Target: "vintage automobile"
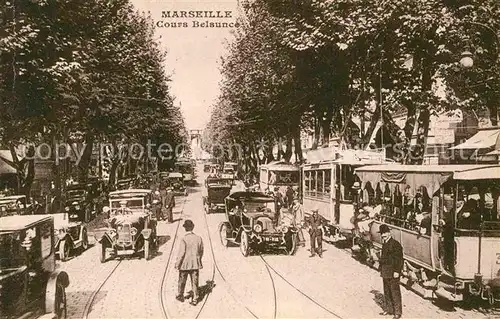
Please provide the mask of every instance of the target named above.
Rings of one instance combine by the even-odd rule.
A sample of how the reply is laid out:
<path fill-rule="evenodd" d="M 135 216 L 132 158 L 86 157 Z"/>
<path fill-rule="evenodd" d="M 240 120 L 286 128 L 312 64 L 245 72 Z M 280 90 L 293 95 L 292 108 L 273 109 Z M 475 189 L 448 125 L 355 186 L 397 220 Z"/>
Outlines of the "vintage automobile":
<path fill-rule="evenodd" d="M 96 204 L 89 193 L 88 188 L 86 184 L 75 184 L 67 186 L 66 191 L 64 202 L 64 210 L 69 216 L 72 220 L 77 221 L 81 221 L 87 223 L 91 221 L 95 217 L 96 211 Z"/>
<path fill-rule="evenodd" d="M 221 210 L 224 211 L 225 207 L 224 199 L 230 194 L 232 187 L 232 180 L 216 178 L 210 178 L 210 177 L 206 179 L 203 197 L 203 201 L 205 212 L 208 214 L 212 212 L 216 212 Z"/>
<path fill-rule="evenodd" d="M 66 213 L 61 213 L 51 214 L 54 218 L 54 230 L 56 239 L 54 247 L 55 253 L 61 261 L 66 261 L 75 251 L 79 250 L 82 252 L 88 249 L 89 245 L 87 228 L 84 223 L 80 220 L 80 216 L 77 214 L 65 212 Z"/>
<path fill-rule="evenodd" d="M 108 251 L 112 257 L 119 256 L 128 256 L 138 254 L 144 254 L 144 258 L 147 260 L 151 257 L 151 252 L 156 246 L 157 242 L 156 229 L 157 221 L 153 218 L 151 209 L 152 191 L 148 189 L 129 189 L 116 191 L 110 193 L 109 205 L 103 208 L 104 213 L 109 214 L 107 221 L 108 227 L 96 229 L 95 234 L 96 241 L 100 244 L 99 256 L 102 263 L 106 262 Z"/>
<path fill-rule="evenodd" d="M 170 172 L 166 178 L 167 182 L 167 185 L 173 188 L 173 191 L 174 195 L 182 195 L 186 196 L 188 195 L 186 187 L 184 185 L 183 178 L 183 174 L 178 172 Z"/>
<path fill-rule="evenodd" d="M 296 253 L 298 239 L 297 230 L 289 214 L 279 214 L 283 217 L 275 225 L 274 198 L 261 192 L 243 191 L 237 191 L 225 198 L 226 220 L 219 225 L 219 232 L 223 246 L 228 247 L 230 243 L 239 244 L 241 252 L 245 257 L 249 255 L 251 251 L 259 253 L 270 248 L 275 248 L 284 249 L 288 255 L 292 255 Z"/>
<path fill-rule="evenodd" d="M 27 199 L 25 195 L 14 195 L 8 196 L 0 197 L 0 217 L 8 216 L 13 215 L 27 215 L 36 214 L 37 212 L 38 205 L 32 204 L 27 203 Z"/>
<path fill-rule="evenodd" d="M 54 253 L 54 245 L 53 218 L 49 215 L 27 215 L 0 217 L 0 318 L 26 318 L 30 317 L 49 318 L 66 318 L 67 310 L 65 289 L 69 284 L 69 278 L 66 272 L 56 269 Z"/>
<path fill-rule="evenodd" d="M 178 159 L 174 166 L 175 166 L 175 171 L 181 173 L 183 176 L 183 181 L 186 186 L 195 186 L 196 184 L 195 167 L 195 165 L 193 165 L 192 161 L 188 159 Z"/>

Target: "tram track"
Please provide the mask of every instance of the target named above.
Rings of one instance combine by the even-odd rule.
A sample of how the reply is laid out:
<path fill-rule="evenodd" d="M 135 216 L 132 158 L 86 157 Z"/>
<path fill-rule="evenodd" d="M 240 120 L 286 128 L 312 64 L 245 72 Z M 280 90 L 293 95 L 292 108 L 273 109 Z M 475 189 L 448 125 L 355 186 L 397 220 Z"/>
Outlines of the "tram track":
<path fill-rule="evenodd" d="M 122 264 L 123 260 L 118 260 L 115 266 L 111 270 L 104 280 L 100 284 L 96 290 L 92 293 L 85 306 L 83 314 L 83 319 L 88 319 L 93 306 L 99 293 L 102 292 L 107 282 L 109 282 L 121 264 Z M 166 305 L 164 293 L 164 288 L 166 280 L 167 271 L 171 261 L 177 237 L 178 231 L 180 227 L 180 223 L 177 223 L 176 230 L 173 239 L 172 247 L 170 251 L 168 261 L 162 276 L 161 285 L 159 291 L 159 300 L 161 309 L 163 314 L 166 319 L 173 317 L 168 315 L 168 311 Z M 182 207 L 180 213 L 182 217 L 186 201 L 185 197 L 182 203 Z"/>
<path fill-rule="evenodd" d="M 213 259 L 214 269 L 213 267 L 212 282 L 215 277 L 215 273 L 217 272 L 226 286 L 233 300 L 239 304 L 254 318 L 260 318 L 238 298 L 236 298 L 236 293 L 227 280 L 221 270 L 218 264 L 215 256 L 213 240 L 210 232 L 210 228 L 208 224 L 206 213 L 203 213 L 204 217 L 205 225 L 207 230 L 210 247 L 211 254 Z M 200 318 L 203 308 L 201 308 L 197 314 L 196 318 Z M 211 292 L 209 292 L 205 298 L 203 306 L 205 306 L 207 300 Z"/>
<path fill-rule="evenodd" d="M 159 301 L 162 313 L 164 318 L 168 319 L 173 318 L 168 311 L 165 293 L 166 289 L 167 278 L 169 267 L 171 263 L 173 254 L 174 254 L 175 245 L 177 241 L 178 234 L 180 227 L 180 220 L 177 224 L 174 236 L 173 235 L 172 247 L 171 247 L 166 266 L 162 276 L 159 292 Z M 186 198 L 185 197 L 182 203 L 182 207 L 180 212 L 181 216 L 183 215 L 186 202 Z"/>
<path fill-rule="evenodd" d="M 287 279 L 266 260 L 262 254 L 257 254 L 263 262 L 271 277 L 271 281 L 272 279 L 271 271 L 275 274 L 280 278 L 289 286 L 317 306 L 331 315 L 335 318 L 343 319 L 343 317 L 331 310 L 326 307 L 312 297 L 307 294 Z M 276 291 L 275 293 L 275 301 L 276 299 Z M 276 303 L 275 309 L 277 309 L 277 305 Z M 276 310 L 275 314 L 274 318 L 276 318 Z M 274 287 L 274 282 L 273 285 Z"/>

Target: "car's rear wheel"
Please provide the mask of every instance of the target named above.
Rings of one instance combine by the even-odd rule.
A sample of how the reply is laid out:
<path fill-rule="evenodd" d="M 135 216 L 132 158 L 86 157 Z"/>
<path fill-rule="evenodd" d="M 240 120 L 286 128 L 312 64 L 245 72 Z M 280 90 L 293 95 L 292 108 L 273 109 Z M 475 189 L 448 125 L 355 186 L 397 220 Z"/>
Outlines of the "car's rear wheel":
<path fill-rule="evenodd" d="M 249 254 L 249 239 L 248 235 L 244 230 L 241 234 L 240 245 L 240 250 L 243 256 L 247 257 Z"/>
<path fill-rule="evenodd" d="M 87 230 L 84 228 L 82 231 L 82 248 L 83 250 L 87 250 L 88 248 L 88 237 Z"/>
<path fill-rule="evenodd" d="M 65 288 L 61 283 L 58 283 L 56 289 L 55 297 L 54 304 L 55 302 L 55 307 L 54 311 L 57 319 L 62 319 L 67 317 L 67 306 Z"/>
<path fill-rule="evenodd" d="M 84 217 L 84 221 L 85 223 L 89 223 L 91 219 L 91 213 L 89 208 L 86 208 L 85 210 Z"/>
<path fill-rule="evenodd" d="M 228 238 L 228 227 L 226 223 L 221 223 L 221 224 L 219 227 L 219 231 L 221 242 L 224 247 L 228 247 L 229 242 L 227 236 Z"/>
<path fill-rule="evenodd" d="M 62 240 L 59 245 L 59 258 L 61 261 L 65 261 L 69 258 L 70 250 L 71 250 L 70 243 L 66 240 Z"/>
<path fill-rule="evenodd" d="M 106 247 L 104 243 L 101 243 L 100 246 L 101 246 L 100 253 L 100 262 L 103 263 L 106 261 Z"/>
<path fill-rule="evenodd" d="M 294 255 L 297 249 L 298 237 L 297 239 L 298 235 L 296 233 L 292 233 L 287 236 L 288 237 L 285 241 L 286 245 L 286 251 L 288 255 Z"/>

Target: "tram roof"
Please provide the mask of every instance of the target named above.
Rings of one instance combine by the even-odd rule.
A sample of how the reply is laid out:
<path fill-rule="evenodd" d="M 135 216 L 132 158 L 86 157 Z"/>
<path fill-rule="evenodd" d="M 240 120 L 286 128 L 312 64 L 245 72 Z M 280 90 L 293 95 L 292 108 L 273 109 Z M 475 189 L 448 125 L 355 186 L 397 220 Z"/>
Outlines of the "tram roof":
<path fill-rule="evenodd" d="M 397 185 L 407 185 L 413 190 L 419 187 L 425 187 L 429 194 L 434 194 L 440 187 L 444 183 L 451 178 L 455 180 L 469 181 L 478 180 L 500 180 L 500 165 L 373 165 L 358 168 L 354 171 L 361 179 L 363 189 L 368 182 L 373 186 L 379 184 L 383 189 L 388 185 L 393 188 Z"/>
<path fill-rule="evenodd" d="M 262 165 L 261 168 L 266 169 L 273 171 L 298 171 L 300 170 L 298 166 L 292 164 L 280 162 L 273 162 L 275 163 L 271 163 L 264 165 Z"/>

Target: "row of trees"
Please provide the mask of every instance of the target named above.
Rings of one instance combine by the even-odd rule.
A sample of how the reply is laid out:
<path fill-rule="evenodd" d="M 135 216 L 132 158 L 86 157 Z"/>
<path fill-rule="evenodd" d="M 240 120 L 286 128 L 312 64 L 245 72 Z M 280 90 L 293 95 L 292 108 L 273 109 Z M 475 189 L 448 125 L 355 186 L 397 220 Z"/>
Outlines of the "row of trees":
<path fill-rule="evenodd" d="M 154 28 L 151 18 L 137 12 L 128 0 L 103 1 L 97 0 L 33 0 L 3 2 L 0 6 L 0 97 L 1 101 L 0 128 L 0 142 L 11 150 L 14 165 L 19 171 L 22 192 L 28 195 L 34 174 L 33 160 L 19 158 L 15 149 L 20 145 L 28 143 L 39 144 L 71 143 L 71 136 L 79 134 L 87 146 L 78 165 L 79 179 L 87 179 L 93 146 L 98 143 L 109 143 L 115 146 L 131 143 L 147 144 L 148 139 L 157 144 L 168 143 L 173 147 L 186 142 L 187 132 L 180 109 L 175 105 L 169 90 L 169 79 L 164 70 L 165 53 L 159 47 L 154 37 Z M 111 178 L 119 163 L 119 156 L 113 156 Z M 55 172 L 56 184 L 60 183 L 60 172 Z"/>
<path fill-rule="evenodd" d="M 490 111 L 492 125 L 497 125 L 499 81 L 498 57 L 500 46 L 496 32 L 500 27 L 500 4 L 494 0 L 327 0 L 254 0 L 241 3 L 244 14 L 241 25 L 234 33 L 235 39 L 228 46 L 228 55 L 222 59 L 222 89 L 206 131 L 206 140 L 227 146 L 228 154 L 238 154 L 228 150 L 235 145 L 243 145 L 244 165 L 253 170 L 260 164 L 277 159 L 290 160 L 294 153 L 301 161 L 300 132 L 309 130 L 315 133 L 316 145 L 326 144 L 332 135 L 342 138 L 347 145 L 366 147 L 379 121 L 383 118 L 384 144 L 398 144 L 417 163 L 422 162 L 430 116 L 435 113 L 456 110 Z M 463 51 L 473 52 L 474 67 L 466 69 L 459 64 Z M 407 114 L 406 124 L 402 130 L 395 124 L 392 116 L 395 112 Z M 361 118 L 361 127 L 356 126 L 351 119 L 355 116 Z M 279 144 L 278 159 L 273 155 L 272 147 Z M 416 129 L 417 143 L 411 146 L 410 141 Z M 380 131 L 376 142 L 381 146 Z"/>

